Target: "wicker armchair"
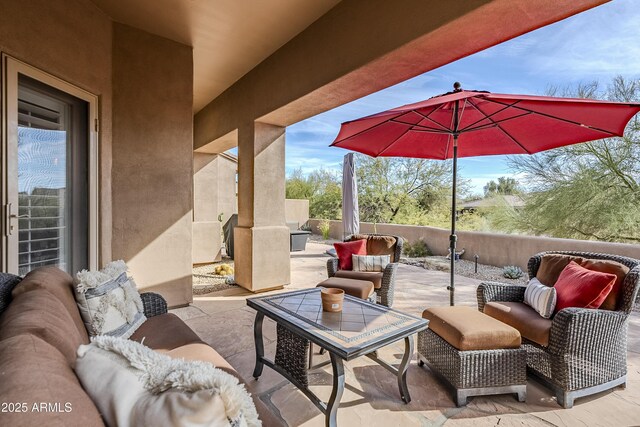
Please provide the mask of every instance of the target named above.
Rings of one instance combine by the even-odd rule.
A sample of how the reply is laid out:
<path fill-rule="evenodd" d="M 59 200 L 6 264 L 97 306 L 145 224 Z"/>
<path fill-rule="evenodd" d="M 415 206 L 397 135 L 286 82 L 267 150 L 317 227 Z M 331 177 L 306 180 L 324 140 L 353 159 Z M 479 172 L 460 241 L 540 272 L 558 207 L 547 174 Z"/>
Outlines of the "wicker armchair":
<path fill-rule="evenodd" d="M 594 394 L 626 383 L 627 365 L 627 340 L 628 318 L 636 297 L 640 283 L 640 261 L 622 256 L 580 252 L 554 251 L 541 253 L 530 258 L 528 265 L 529 277 L 535 277 L 540 266 L 542 256 L 546 254 L 561 254 L 593 259 L 617 261 L 631 269 L 624 279 L 616 311 L 579 308 L 568 308 L 561 310 L 553 317 L 549 337 L 549 345 L 545 347 L 523 338 L 523 346 L 527 352 L 527 369 L 555 392 L 559 404 L 565 408 L 572 408 L 575 398 Z M 492 301 L 523 302 L 525 286 L 513 285 L 491 282 L 481 284 L 477 290 L 478 309 L 483 312 L 485 304 Z"/>
<path fill-rule="evenodd" d="M 387 265 L 382 276 L 381 287 L 376 290 L 376 302 L 389 307 L 393 306 L 395 282 L 395 278 L 399 260 L 402 252 L 403 242 L 403 238 L 399 236 L 384 236 L 395 238 L 395 243 L 392 249 L 392 262 Z M 334 277 L 339 270 L 339 260 L 336 258 L 330 258 L 327 262 L 327 269 L 328 277 Z M 378 234 L 368 234 L 366 235 L 353 235 L 349 236 L 344 240 L 345 242 L 362 239 L 371 236 L 383 236 Z"/>

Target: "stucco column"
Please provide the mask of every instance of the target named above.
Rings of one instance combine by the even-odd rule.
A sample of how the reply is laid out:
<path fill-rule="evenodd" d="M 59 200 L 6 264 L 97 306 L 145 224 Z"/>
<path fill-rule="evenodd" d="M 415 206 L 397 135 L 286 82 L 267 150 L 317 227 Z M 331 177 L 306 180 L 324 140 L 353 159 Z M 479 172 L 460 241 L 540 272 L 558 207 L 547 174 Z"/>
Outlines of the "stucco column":
<path fill-rule="evenodd" d="M 250 122 L 238 129 L 238 224 L 234 235 L 235 279 L 239 285 L 254 292 L 278 288 L 290 282 L 289 230 L 285 222 L 285 128 L 257 122 Z"/>

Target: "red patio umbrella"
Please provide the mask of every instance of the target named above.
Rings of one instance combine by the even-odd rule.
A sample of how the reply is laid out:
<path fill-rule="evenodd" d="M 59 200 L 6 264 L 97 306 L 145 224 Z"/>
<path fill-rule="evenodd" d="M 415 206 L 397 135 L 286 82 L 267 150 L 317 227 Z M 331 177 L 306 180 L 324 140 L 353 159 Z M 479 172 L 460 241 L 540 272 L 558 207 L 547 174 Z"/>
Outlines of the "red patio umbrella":
<path fill-rule="evenodd" d="M 456 238 L 456 201 L 457 157 L 463 157 L 505 154 L 531 154 L 563 146 L 615 136 L 622 136 L 627 123 L 640 109 L 640 104 L 608 102 L 598 100 L 536 96 L 496 94 L 484 91 L 469 91 L 460 89 L 460 84 L 456 82 L 453 91 L 424 101 L 396 108 L 342 124 L 339 134 L 331 145 L 363 153 L 371 156 L 404 157 L 432 159 L 453 159 L 453 188 L 450 244 L 451 258 L 450 304 L 454 306 L 454 278 Z"/>

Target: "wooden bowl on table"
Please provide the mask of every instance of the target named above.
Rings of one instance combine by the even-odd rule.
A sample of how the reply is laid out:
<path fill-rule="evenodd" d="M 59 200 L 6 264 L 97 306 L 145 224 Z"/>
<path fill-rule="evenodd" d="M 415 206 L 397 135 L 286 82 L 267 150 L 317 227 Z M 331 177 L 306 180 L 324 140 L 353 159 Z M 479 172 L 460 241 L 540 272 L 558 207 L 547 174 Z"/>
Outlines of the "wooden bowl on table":
<path fill-rule="evenodd" d="M 321 288 L 321 296 L 323 311 L 330 312 L 341 312 L 343 308 L 344 294 L 344 290 L 340 289 L 330 288 Z"/>

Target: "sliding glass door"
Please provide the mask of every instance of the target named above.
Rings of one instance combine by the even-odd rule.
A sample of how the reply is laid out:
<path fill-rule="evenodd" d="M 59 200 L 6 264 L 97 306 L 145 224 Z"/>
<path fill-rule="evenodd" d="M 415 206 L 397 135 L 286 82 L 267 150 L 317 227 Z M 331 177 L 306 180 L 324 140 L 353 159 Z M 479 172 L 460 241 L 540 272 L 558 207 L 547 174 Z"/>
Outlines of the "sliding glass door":
<path fill-rule="evenodd" d="M 4 166 L 5 195 L 3 256 L 6 271 L 22 275 L 40 266 L 54 265 L 72 274 L 82 269 L 96 265 L 95 242 L 97 224 L 91 224 L 96 218 L 93 203 L 96 199 L 93 173 L 96 166 L 91 163 L 95 160 L 91 124 L 91 99 L 84 99 L 64 90 L 69 88 L 55 79 L 48 78 L 38 79 L 39 75 L 9 60 L 6 69 L 6 135 L 3 150 L 6 155 Z M 71 87 L 73 93 L 78 91 Z"/>

